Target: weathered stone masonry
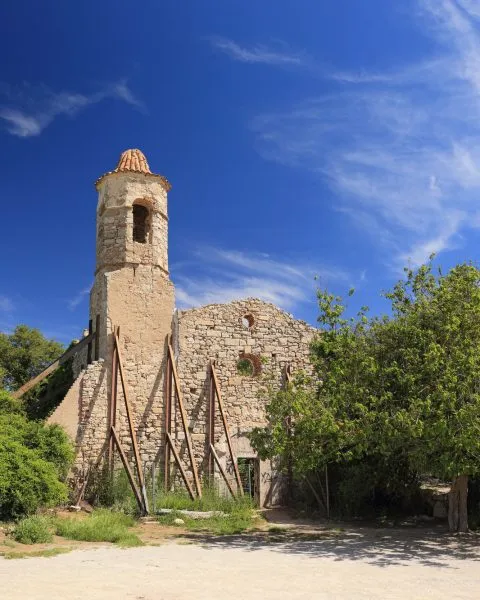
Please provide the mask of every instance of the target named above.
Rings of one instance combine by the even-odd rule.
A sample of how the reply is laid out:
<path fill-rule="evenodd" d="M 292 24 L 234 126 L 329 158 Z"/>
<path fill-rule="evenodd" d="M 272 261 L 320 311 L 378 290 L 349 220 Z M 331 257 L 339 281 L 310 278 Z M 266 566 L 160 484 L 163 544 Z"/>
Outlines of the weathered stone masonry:
<path fill-rule="evenodd" d="M 174 288 L 169 278 L 168 263 L 168 228 L 167 195 L 170 186 L 165 178 L 151 173 L 145 158 L 137 149 L 123 154 L 115 171 L 107 173 L 96 182 L 99 195 L 97 210 L 97 261 L 95 279 L 90 298 L 90 319 L 100 315 L 99 345 L 100 360 L 86 367 L 86 355 L 80 352 L 73 363 L 78 379 L 50 421 L 62 423 L 75 439 L 77 450 L 75 472 L 81 473 L 100 456 L 106 440 L 111 377 L 112 333 L 114 326 L 120 326 L 120 344 L 142 461 L 148 466 L 161 464 L 164 448 L 164 379 L 167 336 L 171 335 L 195 454 L 200 474 L 206 473 L 206 446 L 208 365 L 213 359 L 220 384 L 235 454 L 239 457 L 256 459 L 246 435 L 253 427 L 265 425 L 265 401 L 261 393 L 267 384 L 278 387 L 282 385 L 285 365 L 290 365 L 292 370 L 309 369 L 308 353 L 314 329 L 271 304 L 253 298 L 187 310 L 174 310 Z M 272 465 L 256 461 L 258 466 L 257 499 L 261 504 L 280 502 L 281 483 Z M 179 413 L 175 409 L 172 416 L 172 431 L 184 465 L 191 475 Z M 228 461 L 225 435 L 217 413 L 215 447 L 222 463 L 232 477 L 232 466 Z M 131 449 L 119 385 L 117 429 L 126 448 Z M 246 372 L 239 368 L 239 360 L 248 367 Z"/>

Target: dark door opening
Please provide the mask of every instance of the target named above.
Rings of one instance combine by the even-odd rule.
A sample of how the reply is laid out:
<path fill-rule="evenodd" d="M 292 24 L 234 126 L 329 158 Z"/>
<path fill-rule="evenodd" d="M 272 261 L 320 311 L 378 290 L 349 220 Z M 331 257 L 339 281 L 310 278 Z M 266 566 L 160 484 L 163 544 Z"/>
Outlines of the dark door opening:
<path fill-rule="evenodd" d="M 249 496 L 256 501 L 258 501 L 258 460 L 254 458 L 237 457 L 238 468 L 243 489 L 245 494 Z"/>

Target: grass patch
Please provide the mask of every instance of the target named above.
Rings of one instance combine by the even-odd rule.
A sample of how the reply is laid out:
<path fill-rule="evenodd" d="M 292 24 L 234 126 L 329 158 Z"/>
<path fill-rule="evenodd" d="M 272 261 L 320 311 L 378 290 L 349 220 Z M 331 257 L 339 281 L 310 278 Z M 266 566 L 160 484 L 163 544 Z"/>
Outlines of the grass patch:
<path fill-rule="evenodd" d="M 53 540 L 51 529 L 52 528 L 51 521 L 44 517 L 40 516 L 30 516 L 19 521 L 16 525 L 13 532 L 13 538 L 18 542 L 25 544 L 47 543 Z"/>
<path fill-rule="evenodd" d="M 89 517 L 82 519 L 73 519 L 61 518 L 56 520 L 56 534 L 65 538 L 79 541 L 100 542 L 111 542 L 123 547 L 141 546 L 143 543 L 138 536 L 128 529 L 136 524 L 135 519 L 128 515 L 122 513 L 109 511 L 104 509 L 100 509 L 93 512 Z"/>
<path fill-rule="evenodd" d="M 251 508 L 239 505 L 236 509 L 232 510 L 224 516 L 214 516 L 209 518 L 199 519 L 194 519 L 182 513 L 174 512 L 164 515 L 158 517 L 158 522 L 165 525 L 182 527 L 190 531 L 212 533 L 218 535 L 230 535 L 243 533 L 255 527 L 255 516 Z M 185 523 L 181 524 L 176 524 L 174 519 L 180 519 Z"/>
<path fill-rule="evenodd" d="M 30 552 L 26 552 L 22 551 L 17 552 L 13 551 L 3 554 L 4 559 L 18 559 L 38 557 L 44 557 L 46 558 L 70 552 L 73 548 L 59 547 L 40 550 Z"/>
<path fill-rule="evenodd" d="M 176 510 L 209 511 L 217 511 L 232 514 L 244 509 L 251 512 L 254 508 L 254 504 L 251 498 L 246 495 L 235 499 L 230 496 L 222 496 L 214 489 L 205 486 L 202 493 L 202 498 L 196 498 L 192 500 L 186 491 L 180 490 L 173 492 L 166 493 L 162 491 L 157 495 L 155 504 L 159 508 L 166 508 Z"/>

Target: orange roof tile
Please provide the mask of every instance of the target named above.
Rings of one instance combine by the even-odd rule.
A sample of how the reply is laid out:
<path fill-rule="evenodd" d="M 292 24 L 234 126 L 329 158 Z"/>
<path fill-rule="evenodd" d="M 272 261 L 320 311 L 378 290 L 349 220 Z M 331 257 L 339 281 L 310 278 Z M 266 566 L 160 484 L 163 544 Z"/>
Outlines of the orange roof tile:
<path fill-rule="evenodd" d="M 128 172 L 139 173 L 159 178 L 161 179 L 167 191 L 171 190 L 171 185 L 165 177 L 152 173 L 145 156 L 139 149 L 129 149 L 122 153 L 115 169 L 106 173 L 99 178 L 95 183 L 97 190 L 99 185 L 106 176 L 117 173 L 124 173 Z"/>

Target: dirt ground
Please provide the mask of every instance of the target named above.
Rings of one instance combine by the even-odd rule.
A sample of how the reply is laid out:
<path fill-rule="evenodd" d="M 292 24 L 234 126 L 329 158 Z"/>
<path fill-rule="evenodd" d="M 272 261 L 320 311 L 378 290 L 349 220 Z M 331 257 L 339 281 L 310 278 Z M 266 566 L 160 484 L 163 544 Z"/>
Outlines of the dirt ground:
<path fill-rule="evenodd" d="M 327 599 L 331 600 L 362 599 L 375 600 L 476 599 L 480 597 L 480 539 L 475 535 L 453 538 L 440 531 L 417 529 L 409 530 L 354 528 L 327 530 L 299 524 L 293 526 L 283 523 L 255 533 L 226 537 L 183 533 L 156 529 L 156 525 L 145 525 L 148 541 L 159 545 L 127 549 L 112 547 L 81 547 L 69 553 L 47 558 L 30 558 L 23 560 L 0 560 L 1 599 L 56 600 L 96 599 L 171 600 L 222 600 L 226 598 L 249 600 L 254 596 L 263 600 Z"/>

